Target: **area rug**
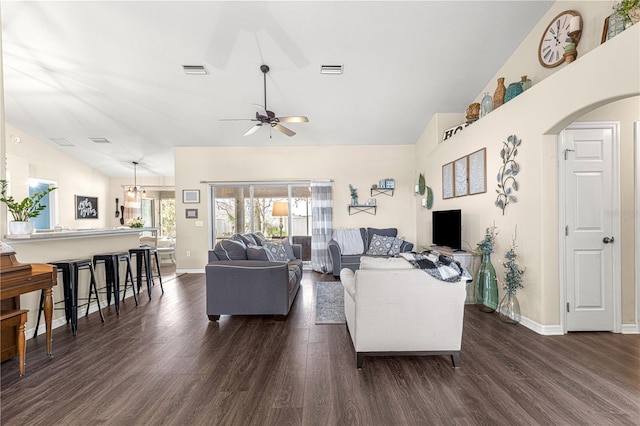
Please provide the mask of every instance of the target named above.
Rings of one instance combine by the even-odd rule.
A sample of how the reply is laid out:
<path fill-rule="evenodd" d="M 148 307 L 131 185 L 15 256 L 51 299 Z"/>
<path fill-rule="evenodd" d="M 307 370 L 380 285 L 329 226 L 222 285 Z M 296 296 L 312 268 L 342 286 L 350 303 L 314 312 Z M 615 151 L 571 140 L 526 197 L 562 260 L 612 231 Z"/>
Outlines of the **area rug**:
<path fill-rule="evenodd" d="M 344 312 L 344 290 L 341 282 L 316 282 L 316 302 L 315 306 L 316 318 L 316 324 L 345 324 L 346 320 Z"/>

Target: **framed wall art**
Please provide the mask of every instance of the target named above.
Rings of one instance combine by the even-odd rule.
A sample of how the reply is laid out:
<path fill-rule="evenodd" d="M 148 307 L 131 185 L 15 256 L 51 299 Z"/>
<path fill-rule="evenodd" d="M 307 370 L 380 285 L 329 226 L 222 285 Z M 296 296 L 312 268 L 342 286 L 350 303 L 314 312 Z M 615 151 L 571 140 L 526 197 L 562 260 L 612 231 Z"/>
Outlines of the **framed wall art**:
<path fill-rule="evenodd" d="M 75 195 L 75 219 L 98 219 L 98 197 Z"/>
<path fill-rule="evenodd" d="M 200 191 L 198 190 L 184 190 L 182 191 L 183 195 L 183 203 L 199 203 L 200 201 Z"/>
<path fill-rule="evenodd" d="M 446 199 L 454 197 L 454 163 L 450 162 L 442 166 L 442 195 L 443 199 Z"/>
<path fill-rule="evenodd" d="M 471 195 L 486 192 L 486 148 L 482 148 L 468 156 L 469 193 Z"/>
<path fill-rule="evenodd" d="M 622 17 L 616 13 L 613 13 L 604 20 L 602 37 L 601 38 L 601 44 L 614 37 L 625 30 L 625 23 Z"/>
<path fill-rule="evenodd" d="M 454 184 L 455 192 L 455 196 L 458 197 L 463 196 L 468 194 L 468 173 L 467 156 L 466 156 L 459 159 L 454 162 L 454 172 L 455 180 Z"/>
<path fill-rule="evenodd" d="M 198 217 L 198 209 L 185 209 L 185 218 L 188 219 L 197 219 Z"/>

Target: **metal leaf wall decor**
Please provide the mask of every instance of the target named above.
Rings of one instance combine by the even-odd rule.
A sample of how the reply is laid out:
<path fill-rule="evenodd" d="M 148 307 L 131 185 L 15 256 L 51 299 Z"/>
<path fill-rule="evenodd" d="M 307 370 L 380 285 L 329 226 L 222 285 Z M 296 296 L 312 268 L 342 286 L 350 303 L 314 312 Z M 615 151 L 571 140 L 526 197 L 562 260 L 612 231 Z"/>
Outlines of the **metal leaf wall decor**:
<path fill-rule="evenodd" d="M 496 206 L 501 209 L 503 215 L 508 204 L 517 202 L 518 200 L 515 194 L 519 189 L 519 185 L 516 178 L 520 170 L 520 165 L 514 160 L 518 153 L 518 148 L 522 143 L 521 139 L 517 139 L 516 135 L 511 135 L 507 138 L 507 142 L 503 142 L 503 147 L 500 154 L 503 164 L 500 168 L 496 178 L 498 182 L 496 192 L 498 194 L 495 203 Z"/>

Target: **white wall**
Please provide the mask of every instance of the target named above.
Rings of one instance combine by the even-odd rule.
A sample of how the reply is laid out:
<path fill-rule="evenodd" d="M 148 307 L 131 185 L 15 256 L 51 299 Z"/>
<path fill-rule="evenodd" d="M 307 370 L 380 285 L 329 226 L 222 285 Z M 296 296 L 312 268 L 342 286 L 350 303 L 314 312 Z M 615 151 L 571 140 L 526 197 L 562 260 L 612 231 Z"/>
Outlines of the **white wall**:
<path fill-rule="evenodd" d="M 109 191 L 109 179 L 94 169 L 74 159 L 29 135 L 15 128 L 9 124 L 5 124 L 5 140 L 7 159 L 7 169 L 10 173 L 12 195 L 17 199 L 22 199 L 28 196 L 28 178 L 34 178 L 55 181 L 59 189 L 55 191 L 58 198 L 58 222 L 51 225 L 60 225 L 66 228 L 103 228 L 108 226 L 107 211 L 111 211 L 111 205 L 107 203 Z M 75 195 L 80 195 L 98 197 L 98 219 L 75 219 Z M 21 141 L 18 145 L 10 141 L 12 135 L 18 136 Z"/>
<path fill-rule="evenodd" d="M 201 203 L 185 205 L 180 200 L 176 200 L 177 231 L 176 252 L 178 270 L 202 270 L 207 260 L 210 230 L 208 186 L 200 181 L 240 181 L 333 179 L 334 228 L 363 227 L 397 227 L 399 234 L 411 241 L 415 241 L 415 202 L 414 187 L 417 182 L 416 173 L 413 166 L 415 149 L 413 145 L 398 146 L 335 146 L 313 147 L 265 147 L 257 149 L 249 147 L 229 148 L 175 148 L 176 193 L 181 194 L 182 189 L 200 189 Z M 377 196 L 377 215 L 360 214 L 349 215 L 347 207 L 350 203 L 349 183 L 356 187 L 361 203 L 370 197 L 371 185 L 386 177 L 395 178 L 396 188 L 393 198 L 383 195 Z M 204 227 L 195 227 L 196 221 L 184 219 L 184 211 L 186 207 L 199 209 L 199 218 L 204 221 Z M 186 251 L 191 251 L 191 257 L 186 257 Z"/>
<path fill-rule="evenodd" d="M 621 193 L 632 198 L 636 191 L 633 178 L 635 170 L 631 160 L 633 152 L 629 120 L 637 108 L 620 116 L 619 111 L 629 105 L 637 105 L 640 92 L 640 59 L 640 25 L 636 25 L 604 44 L 586 53 L 581 51 L 577 61 L 561 66 L 530 89 L 442 144 L 436 142 L 445 127 L 439 127 L 436 115 L 418 142 L 416 167 L 426 164 L 428 173 L 427 184 L 434 188 L 436 209 L 462 208 L 464 217 L 463 239 L 473 248 L 482 238 L 484 229 L 495 222 L 500 230 L 495 256 L 500 257 L 507 251 L 514 228 L 518 224 L 518 242 L 521 264 L 527 267 L 524 289 L 518 292 L 522 313 L 544 332 L 554 329 L 560 323 L 558 260 L 558 195 L 556 135 L 571 122 L 581 118 L 585 113 L 621 99 L 633 98 L 596 113 L 600 116 L 618 116 L 623 126 L 620 153 L 631 157 L 621 162 Z M 440 172 L 442 165 L 482 148 L 487 146 L 487 193 L 478 195 L 442 200 L 442 181 Z M 499 155 L 502 143 L 510 134 L 516 134 L 523 142 L 518 159 L 521 164 L 519 202 L 508 206 L 505 215 L 494 205 L 496 184 L 495 177 L 501 163 Z M 635 235 L 626 232 L 622 242 L 624 279 L 622 294 L 632 300 L 623 304 L 622 323 L 635 323 L 634 263 L 629 260 L 635 258 Z M 525 70 L 543 68 L 538 64 L 536 50 L 540 35 L 551 18 L 561 10 L 569 8 L 567 2 L 558 2 L 523 44 L 529 50 L 529 56 L 516 52 L 512 58 Z M 418 235 L 428 241 L 430 237 L 430 222 L 418 220 Z M 580 9 L 586 23 L 604 21 L 604 15 L 595 16 Z M 587 32 L 583 39 L 588 46 L 588 40 L 601 34 L 600 26 Z M 518 71 L 518 76 L 532 72 Z M 516 66 L 511 63 L 503 69 Z M 627 208 L 633 209 L 631 202 Z"/>

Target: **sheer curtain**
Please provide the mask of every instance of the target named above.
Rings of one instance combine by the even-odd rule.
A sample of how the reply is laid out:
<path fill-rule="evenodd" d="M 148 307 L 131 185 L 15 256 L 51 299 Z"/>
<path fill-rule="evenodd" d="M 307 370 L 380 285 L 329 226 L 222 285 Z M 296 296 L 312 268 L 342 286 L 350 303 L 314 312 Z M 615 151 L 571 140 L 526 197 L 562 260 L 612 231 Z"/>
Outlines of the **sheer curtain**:
<path fill-rule="evenodd" d="M 311 259 L 312 269 L 317 272 L 326 273 L 333 270 L 330 254 L 328 248 L 328 243 L 332 237 L 332 187 L 331 182 L 325 181 L 312 181 L 311 184 L 312 201 L 311 199 L 312 215 L 312 230 Z"/>

